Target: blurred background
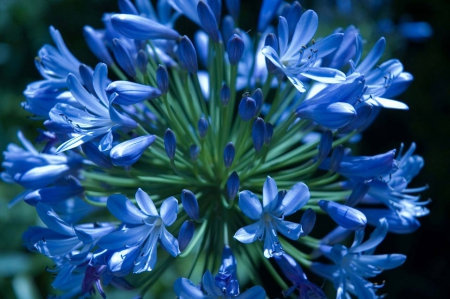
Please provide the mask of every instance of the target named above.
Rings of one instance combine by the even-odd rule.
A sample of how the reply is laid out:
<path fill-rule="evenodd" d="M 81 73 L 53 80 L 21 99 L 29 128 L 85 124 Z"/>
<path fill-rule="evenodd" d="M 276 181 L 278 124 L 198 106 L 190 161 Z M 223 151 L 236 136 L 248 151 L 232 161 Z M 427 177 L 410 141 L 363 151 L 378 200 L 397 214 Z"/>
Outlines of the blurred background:
<path fill-rule="evenodd" d="M 421 219 L 422 226 L 416 233 L 409 235 L 389 235 L 377 252 L 385 253 L 392 252 L 407 254 L 408 258 L 405 264 L 396 270 L 384 272 L 379 281 L 386 280 L 386 284 L 380 293 L 386 293 L 391 298 L 450 298 L 448 283 L 450 279 L 450 190 L 448 182 L 450 175 L 450 101 L 450 25 L 449 20 L 450 2 L 435 0 L 318 0 L 314 1 L 299 1 L 305 9 L 313 8 L 318 12 L 320 22 L 318 35 L 331 33 L 336 27 L 346 27 L 351 24 L 359 28 L 367 43 L 364 50 L 370 49 L 380 36 L 386 36 L 388 48 L 381 61 L 394 57 L 401 60 L 406 70 L 416 77 L 411 87 L 399 99 L 409 105 L 410 111 L 384 110 L 373 125 L 363 133 L 363 139 L 358 148 L 358 155 L 373 155 L 398 147 L 402 141 L 408 148 L 412 141 L 417 143 L 416 153 L 424 157 L 425 167 L 412 183 L 411 187 L 418 187 L 428 184 L 430 189 L 423 193 L 423 199 L 431 198 L 430 215 Z M 21 129 L 30 140 L 37 136 L 36 129 L 41 127 L 41 122 L 27 119 L 30 115 L 21 109 L 20 103 L 24 100 L 22 93 L 28 83 L 41 79 L 35 68 L 33 59 L 41 46 L 46 43 L 52 43 L 48 31 L 50 24 L 59 30 L 72 53 L 84 63 L 94 67 L 97 62 L 84 43 L 82 28 L 88 24 L 95 28 L 103 27 L 101 20 L 103 12 L 118 12 L 117 0 L 0 0 L 0 151 L 4 151 L 8 143 L 17 141 L 16 132 Z M 28 227 L 39 223 L 34 209 L 23 202 L 8 210 L 7 203 L 22 190 L 18 187 L 0 182 L 0 298 L 35 299 L 45 298 L 51 291 L 51 274 L 44 269 L 51 265 L 49 260 L 36 254 L 30 254 L 22 246 L 21 235 Z M 256 24 L 257 15 L 254 7 L 258 1 L 243 0 L 241 16 L 245 15 L 249 24 Z M 426 21 L 432 27 L 432 34 L 420 26 L 413 32 L 406 30 L 404 24 Z"/>

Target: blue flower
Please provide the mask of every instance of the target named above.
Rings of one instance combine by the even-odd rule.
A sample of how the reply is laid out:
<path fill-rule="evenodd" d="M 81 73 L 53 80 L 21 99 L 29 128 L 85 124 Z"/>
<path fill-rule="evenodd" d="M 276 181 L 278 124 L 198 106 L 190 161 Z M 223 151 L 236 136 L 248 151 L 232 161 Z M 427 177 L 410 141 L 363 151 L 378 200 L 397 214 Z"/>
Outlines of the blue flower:
<path fill-rule="evenodd" d="M 308 47 L 306 46 L 315 34 L 318 26 L 318 15 L 313 11 L 308 9 L 300 18 L 291 39 L 289 39 L 289 25 L 284 17 L 279 16 L 278 37 L 278 41 L 280 52 L 278 55 L 277 49 L 267 46 L 262 49 L 262 53 L 276 66 L 282 71 L 296 88 L 302 93 L 306 91 L 305 87 L 298 77 L 300 74 L 304 77 L 326 83 L 336 83 L 345 80 L 345 74 L 338 70 L 329 68 L 318 67 L 316 64 L 320 58 L 332 53 L 341 43 L 343 34 L 336 33 L 324 38 Z"/>
<path fill-rule="evenodd" d="M 57 188 L 65 186 L 70 180 L 70 176 L 77 177 L 83 165 L 83 159 L 79 155 L 71 153 L 70 155 L 54 155 L 54 149 L 49 153 L 39 153 L 27 139 L 23 135 L 20 130 L 17 135 L 25 149 L 13 144 L 9 144 L 4 154 L 4 161 L 2 165 L 5 171 L 1 173 L 1 179 L 8 183 L 16 183 L 28 189 L 20 194 L 10 202 L 10 207 L 23 198 L 27 196 L 41 199 L 45 196 L 49 202 L 52 197 L 48 192 L 44 192 L 39 196 L 30 194 L 51 186 Z M 75 188 L 66 187 L 69 194 L 80 194 L 82 190 Z M 43 193 L 50 195 L 46 197 Z M 47 189 L 50 193 L 52 189 Z M 30 201 L 35 203 L 35 200 Z"/>
<path fill-rule="evenodd" d="M 293 284 L 293 286 L 287 290 L 283 292 L 283 296 L 286 297 L 290 296 L 295 289 L 298 289 L 299 293 L 298 299 L 321 299 L 326 297 L 323 291 L 316 285 L 308 280 L 306 275 L 303 271 L 299 264 L 290 256 L 285 253 L 283 255 L 274 257 L 275 261 L 281 269 L 283 273 Z"/>
<path fill-rule="evenodd" d="M 259 220 L 255 223 L 239 229 L 233 237 L 243 243 L 251 243 L 258 239 L 260 240 L 265 239 L 264 244 L 264 254 L 266 258 L 283 254 L 283 250 L 277 236 L 277 231 L 290 239 L 295 240 L 299 238 L 302 232 L 302 228 L 300 224 L 284 220 L 284 217 L 293 214 L 306 204 L 310 197 L 309 188 L 303 183 L 296 183 L 282 198 L 278 192 L 276 183 L 271 177 L 267 177 L 263 187 L 263 206 L 255 194 L 247 190 L 240 192 L 239 197 L 239 206 L 244 214 L 252 220 Z"/>
<path fill-rule="evenodd" d="M 366 278 L 371 278 L 376 276 L 384 270 L 395 268 L 404 263 L 406 256 L 399 254 L 394 254 L 372 255 L 374 250 L 384 239 L 388 231 L 388 224 L 386 219 L 381 219 L 377 227 L 368 240 L 362 242 L 364 235 L 363 231 L 356 233 L 353 245 L 349 248 L 339 244 L 333 246 L 321 245 L 320 249 L 326 257 L 333 261 L 336 265 L 327 265 L 317 262 L 312 264 L 311 269 L 315 273 L 332 281 L 337 291 L 337 298 L 340 299 L 348 298 L 350 292 L 360 298 L 378 298 L 374 290 L 383 286 L 369 282 Z"/>
<path fill-rule="evenodd" d="M 423 157 L 416 155 L 412 155 L 416 147 L 414 142 L 403 156 L 400 149 L 397 159 L 398 170 L 390 175 L 385 175 L 380 179 L 366 183 L 368 190 L 366 195 L 362 201 L 363 203 L 374 204 L 382 203 L 387 206 L 390 210 L 380 209 L 376 210 L 372 209 L 359 209 L 367 216 L 370 224 L 376 225 L 375 215 L 386 217 L 390 225 L 389 230 L 393 232 L 402 233 L 407 233 L 415 231 L 421 224 L 414 218 L 424 216 L 429 214 L 429 210 L 425 207 L 431 200 L 419 201 L 420 197 L 412 194 L 423 191 L 428 187 L 412 188 L 406 188 L 410 182 L 419 172 L 424 164 Z"/>
<path fill-rule="evenodd" d="M 93 85 L 96 95 L 91 94 L 82 86 L 77 78 L 73 75 L 69 74 L 67 81 L 69 89 L 82 108 L 75 107 L 67 104 L 57 104 L 50 112 L 50 117 L 57 125 L 61 126 L 70 125 L 73 129 L 74 136 L 59 146 L 56 151 L 58 153 L 76 147 L 97 137 L 104 136 L 100 146 L 106 150 L 112 148 L 112 131 L 121 128 L 133 128 L 137 126 L 136 122 L 130 118 L 118 112 L 112 104 L 117 96 L 115 93 L 108 98 L 106 92 L 106 88 L 108 84 L 107 73 L 107 66 L 100 62 L 95 69 L 93 77 Z"/>
<path fill-rule="evenodd" d="M 231 249 L 227 246 L 224 247 L 222 255 L 222 263 L 220 267 L 219 272 L 215 277 L 208 270 L 204 273 L 202 281 L 202 286 L 207 295 L 204 294 L 201 289 L 188 279 L 180 277 L 174 282 L 174 290 L 179 299 L 218 299 L 225 298 L 248 299 L 262 299 L 266 298 L 266 294 L 264 290 L 261 286 L 255 286 L 240 294 L 239 288 L 239 284 L 237 280 L 236 265 L 236 261 Z"/>
<path fill-rule="evenodd" d="M 178 202 L 174 197 L 170 197 L 163 201 L 159 214 L 154 204 L 150 197 L 140 188 L 136 193 L 136 200 L 140 209 L 136 208 L 130 200 L 121 194 L 116 194 L 109 197 L 107 202 L 107 206 L 111 213 L 125 224 L 125 228 L 109 234 L 103 237 L 98 243 L 101 248 L 113 250 L 120 249 L 124 247 L 139 247 L 140 253 L 134 262 L 134 266 L 133 273 L 139 273 L 145 271 L 151 271 L 155 266 L 157 259 L 157 252 L 156 247 L 158 240 L 165 250 L 175 257 L 180 253 L 178 241 L 166 228 L 174 223 L 177 217 L 178 207 Z"/>

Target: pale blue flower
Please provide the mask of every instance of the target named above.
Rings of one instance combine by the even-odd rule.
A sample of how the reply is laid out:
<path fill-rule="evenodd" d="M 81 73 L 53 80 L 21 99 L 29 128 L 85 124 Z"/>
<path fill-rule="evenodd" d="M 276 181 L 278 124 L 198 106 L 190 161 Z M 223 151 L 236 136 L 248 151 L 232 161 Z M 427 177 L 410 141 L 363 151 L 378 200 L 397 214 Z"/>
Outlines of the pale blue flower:
<path fill-rule="evenodd" d="M 244 214 L 252 220 L 257 220 L 257 222 L 239 229 L 234 236 L 237 240 L 243 243 L 252 243 L 257 239 L 264 240 L 264 254 L 266 258 L 283 254 L 283 250 L 277 236 L 277 232 L 279 232 L 288 238 L 294 240 L 298 239 L 302 232 L 302 228 L 300 224 L 284 220 L 284 217 L 293 214 L 306 204 L 310 197 L 308 187 L 303 183 L 296 183 L 281 199 L 275 182 L 271 177 L 267 177 L 263 187 L 263 205 L 256 195 L 247 190 L 240 192 L 239 197 L 239 206 Z"/>
<path fill-rule="evenodd" d="M 134 262 L 133 273 L 139 273 L 145 271 L 150 271 L 155 267 L 157 259 L 157 242 L 159 241 L 163 248 L 175 257 L 180 253 L 178 241 L 166 228 L 174 223 L 177 217 L 178 207 L 178 202 L 174 197 L 170 197 L 163 201 L 159 214 L 154 204 L 150 197 L 141 188 L 136 193 L 136 199 L 139 209 L 127 198 L 124 195 L 116 194 L 109 197 L 106 205 L 111 213 L 125 224 L 124 228 L 103 237 L 97 244 L 102 248 L 111 250 L 115 250 L 127 247 L 136 247 L 140 252 Z"/>
<path fill-rule="evenodd" d="M 279 17 L 278 36 L 279 52 L 268 45 L 262 49 L 262 53 L 276 66 L 282 71 L 296 88 L 301 92 L 305 92 L 306 90 L 303 83 L 299 80 L 298 75 L 325 83 L 336 83 L 345 80 L 345 74 L 335 69 L 319 67 L 317 63 L 319 59 L 331 53 L 341 44 L 343 34 L 336 33 L 324 38 L 308 47 L 306 46 L 315 34 L 318 26 L 318 16 L 314 11 L 308 10 L 302 15 L 297 24 L 291 40 L 289 37 L 289 27 L 285 17 Z"/>

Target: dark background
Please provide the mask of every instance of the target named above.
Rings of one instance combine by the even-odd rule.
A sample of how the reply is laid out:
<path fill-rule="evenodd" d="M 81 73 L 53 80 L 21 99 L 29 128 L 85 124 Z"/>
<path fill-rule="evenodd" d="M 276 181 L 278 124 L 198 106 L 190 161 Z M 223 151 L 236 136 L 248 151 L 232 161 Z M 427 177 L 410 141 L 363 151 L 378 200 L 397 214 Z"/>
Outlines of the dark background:
<path fill-rule="evenodd" d="M 435 0 L 396 0 L 376 9 L 361 4 L 374 1 L 353 1 L 357 7 L 366 9 L 365 13 L 333 14 L 333 1 L 301 1 L 303 7 L 316 9 L 319 14 L 321 30 L 327 34 L 331 32 L 331 26 L 346 26 L 352 23 L 360 28 L 369 45 L 374 43 L 379 37 L 369 24 L 375 20 L 388 17 L 397 24 L 404 20 L 429 22 L 435 31 L 431 39 L 421 42 L 406 41 L 395 35 L 386 36 L 390 54 L 381 60 L 395 57 L 401 60 L 406 70 L 416 77 L 411 87 L 399 99 L 410 105 L 410 111 L 384 110 L 376 121 L 363 135 L 363 139 L 359 148 L 360 154 L 373 155 L 395 148 L 403 141 L 407 147 L 414 141 L 417 145 L 416 153 L 424 157 L 426 165 L 410 186 L 417 187 L 428 184 L 430 189 L 423 193 L 423 199 L 431 198 L 430 215 L 420 219 L 423 226 L 415 233 L 410 235 L 389 235 L 377 252 L 384 253 L 396 252 L 406 254 L 408 258 L 405 264 L 396 270 L 384 272 L 380 279 L 386 279 L 386 284 L 380 293 L 387 293 L 390 298 L 450 298 L 450 249 L 449 244 L 450 232 L 449 144 L 450 130 L 450 89 L 449 63 L 450 43 L 450 25 L 449 20 L 450 2 Z M 41 124 L 27 119 L 28 114 L 20 108 L 20 103 L 24 100 L 22 93 L 27 83 L 41 79 L 32 60 L 43 43 L 52 43 L 47 28 L 52 25 L 59 29 L 69 48 L 75 56 L 88 65 L 94 66 L 97 62 L 83 42 L 82 27 L 87 24 L 95 28 L 102 28 L 101 17 L 104 12 L 118 11 L 116 1 L 100 0 L 51 0 L 43 1 L 21 0 L 0 0 L 0 151 L 4 150 L 9 142 L 17 142 L 16 133 L 21 128 L 30 139 L 36 136 L 35 129 Z M 29 255 L 21 246 L 21 234 L 28 226 L 38 223 L 33 209 L 22 203 L 8 211 L 6 204 L 21 189 L 0 182 L 0 298 L 45 298 L 50 282 L 50 275 L 42 275 L 47 262 L 34 255 Z M 245 14 L 248 22 L 256 22 L 255 1 L 243 1 L 241 16 Z M 328 19 L 335 14 L 336 19 Z"/>

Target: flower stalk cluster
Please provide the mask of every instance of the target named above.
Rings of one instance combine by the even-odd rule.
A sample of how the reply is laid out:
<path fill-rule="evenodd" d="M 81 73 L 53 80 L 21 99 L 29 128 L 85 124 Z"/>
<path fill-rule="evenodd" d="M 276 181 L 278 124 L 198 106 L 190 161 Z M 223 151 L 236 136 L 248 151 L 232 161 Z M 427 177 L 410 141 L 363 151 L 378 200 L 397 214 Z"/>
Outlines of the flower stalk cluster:
<path fill-rule="evenodd" d="M 259 15 L 257 34 L 253 36 L 239 25 L 240 1 L 159 1 L 156 11 L 148 1 L 119 0 L 120 14 L 106 14 L 103 19 L 105 29 L 84 28 L 86 43 L 100 61 L 94 68 L 84 65 L 71 54 L 58 31 L 52 27 L 50 32 L 57 47 L 46 45 L 39 52 L 36 65 L 44 79 L 27 86 L 23 108 L 45 121 L 39 140 L 45 145 L 38 151 L 19 131 L 18 135 L 24 149 L 12 143 L 4 153 L 2 180 L 23 186 L 26 190 L 11 201 L 11 206 L 22 200 L 34 206 L 46 227 L 31 227 L 23 236 L 27 248 L 48 256 L 56 265 L 53 287 L 64 293 L 59 297 L 88 296 L 97 291 L 106 298 L 105 286 L 110 285 L 123 289 L 139 289 L 139 293 L 153 292 L 161 276 L 169 267 L 180 272 L 173 285 L 174 293 L 180 298 L 266 298 L 260 278 L 270 276 L 288 295 L 298 291 L 298 298 L 326 298 L 325 292 L 307 278 L 301 267 L 331 281 L 337 290 L 337 298 L 348 298 L 349 294 L 364 298 L 377 298 L 375 285 L 366 280 L 387 269 L 401 265 L 406 257 L 401 254 L 374 255 L 373 251 L 388 233 L 411 233 L 421 226 L 417 218 L 429 213 L 417 194 L 426 188 L 407 188 L 423 166 L 422 158 L 414 154 L 415 144 L 406 152 L 393 150 L 375 156 L 354 156 L 346 146 L 374 121 L 382 108 L 407 109 L 407 105 L 390 98 L 404 91 L 412 79 L 397 59 L 378 64 L 386 41 L 381 38 L 362 60 L 362 38 L 355 27 L 323 37 L 315 36 L 320 17 L 312 10 L 304 11 L 299 3 L 283 4 L 279 1 L 264 0 Z M 328 236 L 316 236 L 313 228 L 329 216 L 337 226 Z M 187 36 L 177 24 L 181 14 L 199 26 L 194 36 Z M 369 239 L 363 241 L 366 225 L 377 226 Z M 352 233 L 356 241 L 349 249 L 341 243 Z M 323 264 L 314 260 L 322 254 L 335 264 Z M 238 278 L 253 287 L 239 285 Z M 240 273 L 240 263 L 249 269 Z"/>

